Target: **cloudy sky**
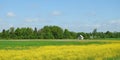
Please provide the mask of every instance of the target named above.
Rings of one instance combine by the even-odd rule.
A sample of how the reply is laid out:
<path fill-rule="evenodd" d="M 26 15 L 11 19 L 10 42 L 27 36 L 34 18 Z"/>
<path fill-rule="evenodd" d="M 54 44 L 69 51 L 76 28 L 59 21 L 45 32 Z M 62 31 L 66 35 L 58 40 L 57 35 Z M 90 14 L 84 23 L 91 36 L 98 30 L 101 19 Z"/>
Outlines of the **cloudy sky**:
<path fill-rule="evenodd" d="M 81 32 L 91 32 L 95 27 L 96 29 L 97 27 L 98 31 L 103 31 L 103 32 L 108 30 L 111 31 L 120 31 L 120 0 L 0 0 L 0 30 L 4 29 L 8 29 L 10 27 L 30 27 L 35 28 L 33 27 L 41 28 L 46 25 L 55 25 L 59 26 L 63 28 L 66 28 L 72 31 Z"/>

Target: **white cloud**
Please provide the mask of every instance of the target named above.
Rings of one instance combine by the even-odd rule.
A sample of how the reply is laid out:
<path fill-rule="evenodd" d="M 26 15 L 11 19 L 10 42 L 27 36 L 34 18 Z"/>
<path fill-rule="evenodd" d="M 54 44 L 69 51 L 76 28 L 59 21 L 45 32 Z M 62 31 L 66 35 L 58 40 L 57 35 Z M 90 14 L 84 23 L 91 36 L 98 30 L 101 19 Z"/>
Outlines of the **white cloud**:
<path fill-rule="evenodd" d="M 16 16 L 15 13 L 11 12 L 8 12 L 7 15 L 7 17 L 15 17 Z"/>
<path fill-rule="evenodd" d="M 116 20 L 112 20 L 108 23 L 115 24 L 120 24 L 120 19 Z"/>
<path fill-rule="evenodd" d="M 52 14 L 53 16 L 57 16 L 61 15 L 61 12 L 59 11 L 53 11 Z"/>
<path fill-rule="evenodd" d="M 9 23 L 9 27 L 14 27 L 14 25 L 10 24 Z"/>
<path fill-rule="evenodd" d="M 99 28 L 103 25 L 99 24 L 84 24 L 80 25 L 80 27 L 84 27 L 89 28 L 87 27 L 92 28 Z"/>
<path fill-rule="evenodd" d="M 40 19 L 36 18 L 26 18 L 25 21 L 28 22 L 36 22 Z"/>
<path fill-rule="evenodd" d="M 44 24 L 45 23 L 50 23 L 52 21 L 48 20 L 47 20 L 43 18 L 26 18 L 24 21 L 24 22 L 29 23 L 36 23 L 36 24 L 40 23 Z"/>
<path fill-rule="evenodd" d="M 95 28 L 100 28 L 102 26 L 99 24 L 97 24 L 92 26 Z"/>

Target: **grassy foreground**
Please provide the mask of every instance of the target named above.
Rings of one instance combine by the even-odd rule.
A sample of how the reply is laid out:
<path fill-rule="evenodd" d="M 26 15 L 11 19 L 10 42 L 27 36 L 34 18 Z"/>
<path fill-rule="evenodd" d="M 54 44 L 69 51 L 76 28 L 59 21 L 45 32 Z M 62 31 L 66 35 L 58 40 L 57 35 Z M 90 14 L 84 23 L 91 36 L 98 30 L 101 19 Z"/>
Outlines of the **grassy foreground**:
<path fill-rule="evenodd" d="M 119 41 L 108 41 L 104 40 L 106 41 L 102 40 L 103 41 L 99 40 L 0 40 L 0 49 L 5 49 L 9 50 L 10 49 L 19 49 L 17 50 L 22 49 L 28 49 L 30 47 L 35 47 L 48 46 L 55 46 L 68 45 L 84 45 L 97 44 L 107 44 L 112 42 L 113 43 L 120 43 Z"/>
<path fill-rule="evenodd" d="M 106 40 L 108 41 L 101 41 L 97 40 L 99 41 L 93 40 L 89 41 L 85 40 L 87 41 L 72 41 L 74 40 L 68 41 L 65 40 L 61 41 L 53 41 L 55 40 L 50 41 L 46 40 L 47 41 L 22 41 L 16 40 L 18 41 L 0 41 L 0 60 L 120 60 L 120 42 L 116 40 L 112 41 Z"/>

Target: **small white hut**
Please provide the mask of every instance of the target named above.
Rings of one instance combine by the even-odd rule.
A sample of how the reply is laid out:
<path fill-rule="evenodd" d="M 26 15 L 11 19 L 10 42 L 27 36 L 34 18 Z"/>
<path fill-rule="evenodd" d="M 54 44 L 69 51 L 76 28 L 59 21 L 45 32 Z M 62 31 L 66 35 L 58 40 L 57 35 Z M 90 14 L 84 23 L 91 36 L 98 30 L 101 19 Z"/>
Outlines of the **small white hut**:
<path fill-rule="evenodd" d="M 81 34 L 78 38 L 79 40 L 83 40 L 84 38 Z"/>

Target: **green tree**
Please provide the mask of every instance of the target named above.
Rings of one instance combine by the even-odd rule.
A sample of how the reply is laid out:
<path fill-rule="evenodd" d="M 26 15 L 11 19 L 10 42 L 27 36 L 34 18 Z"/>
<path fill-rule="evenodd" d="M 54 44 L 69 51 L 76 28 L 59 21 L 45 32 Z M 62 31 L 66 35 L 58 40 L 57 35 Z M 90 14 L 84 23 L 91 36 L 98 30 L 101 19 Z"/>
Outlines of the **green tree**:
<path fill-rule="evenodd" d="M 14 27 L 10 27 L 9 31 L 10 35 L 10 38 L 14 39 L 15 37 L 15 31 Z"/>
<path fill-rule="evenodd" d="M 108 31 L 104 34 L 106 34 L 106 38 L 112 38 L 113 36 L 112 32 Z"/>
<path fill-rule="evenodd" d="M 1 36 L 2 38 L 6 38 L 6 30 L 4 29 L 3 28 Z"/>
<path fill-rule="evenodd" d="M 72 39 L 76 39 L 77 37 L 77 33 L 75 32 L 70 32 L 70 34 L 72 38 Z"/>
<path fill-rule="evenodd" d="M 40 36 L 41 38 L 48 39 L 54 39 L 54 36 L 53 36 L 51 31 L 49 27 L 50 26 L 45 26 L 41 29 L 40 33 L 41 31 Z"/>
<path fill-rule="evenodd" d="M 66 29 L 64 31 L 64 39 L 71 39 L 72 37 L 70 32 Z"/>
<path fill-rule="evenodd" d="M 9 30 L 7 30 L 3 29 L 2 32 L 1 36 L 2 36 L 3 39 L 9 39 L 10 38 L 9 34 Z"/>
<path fill-rule="evenodd" d="M 55 39 L 62 39 L 63 37 L 63 29 L 57 26 L 49 26 L 50 29 L 52 34 L 53 35 Z"/>
<path fill-rule="evenodd" d="M 15 35 L 16 37 L 14 38 L 21 39 L 19 38 L 23 39 L 19 36 L 21 36 L 21 32 L 20 28 L 17 28 L 15 31 Z"/>
<path fill-rule="evenodd" d="M 33 38 L 36 39 L 38 38 L 38 32 L 36 27 L 35 26 L 34 31 L 33 35 L 34 33 Z"/>
<path fill-rule="evenodd" d="M 92 33 L 93 37 L 93 38 L 97 38 L 97 29 L 94 29 Z"/>

